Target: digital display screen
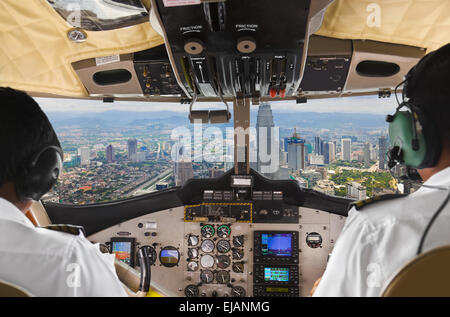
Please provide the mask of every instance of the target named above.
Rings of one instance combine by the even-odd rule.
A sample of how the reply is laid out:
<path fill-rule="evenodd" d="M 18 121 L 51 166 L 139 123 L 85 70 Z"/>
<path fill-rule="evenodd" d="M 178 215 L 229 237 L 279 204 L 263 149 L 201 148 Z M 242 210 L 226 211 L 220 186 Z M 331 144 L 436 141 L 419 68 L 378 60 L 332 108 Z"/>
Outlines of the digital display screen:
<path fill-rule="evenodd" d="M 290 290 L 287 288 L 279 288 L 267 287 L 266 290 L 267 293 L 286 293 Z"/>
<path fill-rule="evenodd" d="M 289 282 L 289 268 L 283 268 L 265 267 L 264 270 L 264 281 L 268 281 Z"/>
<path fill-rule="evenodd" d="M 160 256 L 160 262 L 164 264 L 177 264 L 179 261 L 179 253 L 177 250 L 169 249 L 165 249 L 161 251 Z"/>
<path fill-rule="evenodd" d="M 292 256 L 292 233 L 261 233 L 261 252 L 262 256 L 273 257 L 287 257 Z"/>
<path fill-rule="evenodd" d="M 131 255 L 132 243 L 130 242 L 123 242 L 116 241 L 112 242 L 112 253 L 115 254 L 116 259 L 125 263 L 129 265 L 131 265 Z"/>
<path fill-rule="evenodd" d="M 250 177 L 240 176 L 232 176 L 232 180 L 231 185 L 233 187 L 251 187 L 253 182 L 253 180 L 251 176 Z"/>

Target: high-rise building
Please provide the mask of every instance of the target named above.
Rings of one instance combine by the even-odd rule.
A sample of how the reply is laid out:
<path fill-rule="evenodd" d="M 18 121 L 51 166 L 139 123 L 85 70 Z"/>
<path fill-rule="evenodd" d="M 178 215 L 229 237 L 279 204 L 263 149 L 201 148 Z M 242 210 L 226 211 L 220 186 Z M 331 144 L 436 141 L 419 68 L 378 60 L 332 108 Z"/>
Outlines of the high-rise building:
<path fill-rule="evenodd" d="M 175 173 L 176 178 L 175 180 L 176 186 L 183 186 L 186 181 L 192 178 L 193 178 L 193 167 L 192 162 L 179 162 L 177 165 L 176 175 Z"/>
<path fill-rule="evenodd" d="M 371 148 L 370 143 L 366 142 L 364 146 L 364 166 L 365 168 L 369 168 L 370 166 L 370 152 Z"/>
<path fill-rule="evenodd" d="M 387 140 L 385 136 L 381 136 L 379 139 L 379 169 L 383 169 L 382 170 L 386 169 L 386 162 L 387 144 Z"/>
<path fill-rule="evenodd" d="M 132 154 L 130 158 L 131 162 L 136 163 L 144 162 L 146 159 L 146 152 L 139 152 Z"/>
<path fill-rule="evenodd" d="M 345 161 L 351 161 L 352 145 L 352 140 L 349 138 L 343 138 L 341 141 L 341 146 L 342 160 Z"/>
<path fill-rule="evenodd" d="M 358 200 L 362 200 L 366 199 L 366 190 L 364 186 L 356 182 L 352 182 L 348 184 L 347 185 L 347 196 L 348 198 L 352 198 Z"/>
<path fill-rule="evenodd" d="M 295 171 L 301 170 L 305 170 L 305 140 L 299 137 L 295 129 L 292 137 L 288 141 L 288 164 L 289 168 Z"/>
<path fill-rule="evenodd" d="M 330 144 L 329 142 L 325 142 L 323 148 L 323 154 L 324 160 L 324 164 L 329 164 L 330 162 Z"/>
<path fill-rule="evenodd" d="M 82 147 L 80 148 L 79 149 L 79 153 L 81 160 L 81 165 L 89 165 L 90 163 L 90 148 L 88 147 Z"/>
<path fill-rule="evenodd" d="M 190 179 L 193 178 L 193 167 L 192 162 L 188 160 L 188 161 L 183 160 L 184 150 L 184 146 L 182 145 L 177 144 L 175 150 L 174 176 L 175 184 L 176 186 L 180 186 L 184 185 L 185 182 Z"/>
<path fill-rule="evenodd" d="M 288 143 L 289 137 L 285 137 L 284 139 L 283 137 L 283 148 L 284 152 L 286 152 L 287 154 L 288 150 Z"/>
<path fill-rule="evenodd" d="M 328 142 L 328 148 L 329 154 L 328 152 L 329 159 L 329 163 L 331 163 L 335 161 L 336 159 L 336 143 L 334 142 Z"/>
<path fill-rule="evenodd" d="M 116 160 L 115 159 L 114 149 L 112 145 L 108 145 L 106 148 L 106 155 L 107 161 L 108 163 L 112 163 Z"/>
<path fill-rule="evenodd" d="M 322 141 L 319 136 L 315 136 L 314 139 L 314 146 L 315 144 L 314 150 L 316 155 L 322 155 L 321 148 L 321 143 Z"/>
<path fill-rule="evenodd" d="M 257 170 L 265 176 L 269 178 L 273 178 L 274 173 L 268 173 L 263 170 L 271 170 L 270 166 L 273 164 L 277 164 L 276 169 L 279 165 L 279 162 L 276 157 L 279 153 L 272 153 L 272 142 L 278 142 L 278 140 L 275 140 L 273 134 L 274 123 L 273 116 L 270 104 L 265 102 L 262 102 L 259 107 L 257 117 L 256 129 L 257 155 Z M 262 155 L 267 157 L 263 160 L 261 159 Z M 278 150 L 278 146 L 274 148 Z M 277 160 L 276 162 L 272 160 Z M 266 158 L 269 157 L 269 160 Z"/>
<path fill-rule="evenodd" d="M 134 138 L 130 139 L 129 139 L 127 143 L 128 149 L 128 158 L 131 159 L 133 155 L 137 153 L 137 140 Z"/>

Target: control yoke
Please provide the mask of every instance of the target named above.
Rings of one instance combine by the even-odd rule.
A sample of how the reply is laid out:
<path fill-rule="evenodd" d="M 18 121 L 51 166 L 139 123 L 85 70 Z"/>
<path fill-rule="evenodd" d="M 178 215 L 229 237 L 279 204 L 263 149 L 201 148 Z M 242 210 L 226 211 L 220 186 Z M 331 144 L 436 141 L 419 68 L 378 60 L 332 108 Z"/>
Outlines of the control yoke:
<path fill-rule="evenodd" d="M 139 292 L 143 292 L 147 293 L 149 291 L 151 282 L 151 270 L 152 260 L 151 251 L 151 247 L 147 246 L 142 246 L 138 251 L 138 259 L 140 264 L 141 272 L 140 284 L 139 288 Z"/>

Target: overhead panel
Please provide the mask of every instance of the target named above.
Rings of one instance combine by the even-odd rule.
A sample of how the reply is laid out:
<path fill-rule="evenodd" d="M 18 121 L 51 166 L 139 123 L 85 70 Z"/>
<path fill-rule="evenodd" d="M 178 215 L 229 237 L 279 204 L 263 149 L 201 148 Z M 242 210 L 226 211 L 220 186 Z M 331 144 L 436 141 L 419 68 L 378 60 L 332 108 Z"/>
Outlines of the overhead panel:
<path fill-rule="evenodd" d="M 157 0 L 152 8 L 156 8 L 166 34 L 166 44 L 173 58 L 172 62 L 181 85 L 190 96 L 197 95 L 203 97 L 219 97 L 222 93 L 226 98 L 242 94 L 247 97 L 256 98 L 263 96 L 288 96 L 296 94 L 300 78 L 304 45 L 308 38 L 307 30 L 310 0 L 288 0 L 274 6 L 274 2 L 269 0 L 251 1 L 234 0 L 210 2 Z"/>

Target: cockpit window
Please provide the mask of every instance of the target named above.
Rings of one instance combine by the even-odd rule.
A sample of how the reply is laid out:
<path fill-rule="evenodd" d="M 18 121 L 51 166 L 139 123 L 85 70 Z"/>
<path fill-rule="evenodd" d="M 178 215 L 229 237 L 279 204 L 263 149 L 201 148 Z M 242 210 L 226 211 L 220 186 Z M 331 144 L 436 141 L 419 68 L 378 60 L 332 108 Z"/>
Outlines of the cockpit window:
<path fill-rule="evenodd" d="M 58 135 L 64 151 L 64 170 L 56 186 L 42 200 L 70 204 L 87 204 L 114 201 L 151 193 L 177 186 L 182 186 L 191 178 L 202 179 L 217 178 L 233 168 L 234 145 L 233 123 L 195 126 L 190 123 L 188 116 L 189 105 L 117 101 L 112 104 L 94 100 L 80 100 L 36 98 L 39 104 L 47 114 Z M 294 181 L 302 188 L 319 191 L 327 195 L 345 197 L 357 200 L 383 194 L 413 191 L 417 186 L 407 180 L 400 180 L 403 172 L 400 166 L 394 170 L 396 180 L 388 169 L 386 155 L 389 145 L 385 115 L 395 110 L 395 101 L 369 96 L 312 100 L 300 107 L 293 101 L 262 103 L 251 110 L 250 161 L 251 168 L 269 179 Z M 220 104 L 204 104 L 199 103 L 199 107 L 220 108 Z"/>
<path fill-rule="evenodd" d="M 48 2 L 68 23 L 75 27 L 79 27 L 89 31 L 99 31 L 116 29 L 142 23 L 148 20 L 148 13 L 146 9 L 142 4 L 140 0 L 48 0 Z"/>

